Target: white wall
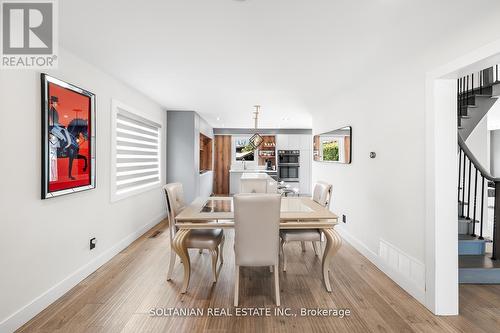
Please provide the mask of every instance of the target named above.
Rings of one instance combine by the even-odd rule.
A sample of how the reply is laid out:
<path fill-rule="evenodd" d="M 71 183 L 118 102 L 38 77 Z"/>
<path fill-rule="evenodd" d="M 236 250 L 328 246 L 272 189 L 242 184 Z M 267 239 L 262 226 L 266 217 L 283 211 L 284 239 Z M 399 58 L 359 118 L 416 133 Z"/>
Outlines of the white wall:
<path fill-rule="evenodd" d="M 473 130 L 465 142 L 470 150 L 486 170 L 490 171 L 490 137 L 488 129 L 488 122 L 489 114 L 487 114 L 477 125 Z"/>
<path fill-rule="evenodd" d="M 500 174 L 500 130 L 494 130 L 490 131 L 491 136 L 489 137 L 491 138 L 490 143 L 491 158 L 490 171 L 493 176 L 498 177 Z"/>
<path fill-rule="evenodd" d="M 425 175 L 426 161 L 425 140 L 426 76 L 428 72 L 500 37 L 500 21 L 490 21 L 478 22 L 466 31 L 452 31 L 447 35 L 443 35 L 440 43 L 434 44 L 413 57 L 398 60 L 389 66 L 376 67 L 363 78 L 351 83 L 347 82 L 344 90 L 334 94 L 332 104 L 321 106 L 313 114 L 313 135 L 348 125 L 353 127 L 352 164 L 347 165 L 313 162 L 313 181 L 324 180 L 333 184 L 333 200 L 331 208 L 336 214 L 347 214 L 347 224 L 339 226 L 342 233 L 380 267 L 385 264 L 379 254 L 381 240 L 390 244 L 405 258 L 421 264 L 424 272 L 432 267 L 426 267 L 425 228 L 426 211 L 425 190 Z M 419 277 L 422 272 L 389 270 L 389 275 L 414 296 L 423 302 L 427 286 Z M 403 37 L 391 46 L 398 50 L 405 41 Z M 375 159 L 369 159 L 370 150 L 378 154 Z M 439 312 L 437 307 L 427 304 L 434 311 Z M 452 213 L 456 215 L 456 196 L 455 207 Z"/>
<path fill-rule="evenodd" d="M 0 331 L 11 331 L 34 315 L 111 257 L 134 239 L 163 218 L 164 214 L 164 203 L 160 188 L 131 197 L 115 203 L 110 203 L 111 99 L 115 98 L 143 112 L 147 116 L 166 127 L 166 115 L 160 106 L 125 84 L 120 82 L 71 54 L 61 49 L 59 60 L 59 69 L 47 72 L 51 75 L 86 89 L 96 94 L 97 176 L 97 189 L 47 200 L 40 200 L 41 131 L 40 72 L 24 70 L 0 70 L 0 139 L 2 150 L 0 169 L 1 178 L 0 195 L 0 259 L 1 275 L 0 292 Z M 97 238 L 97 248 L 89 251 L 89 240 L 92 236 Z M 165 152 L 165 137 L 162 145 Z"/>
<path fill-rule="evenodd" d="M 487 117 L 488 130 L 495 130 L 500 129 L 500 101 L 499 103 L 500 98 L 498 98 L 496 102 L 493 105 L 488 112 Z"/>

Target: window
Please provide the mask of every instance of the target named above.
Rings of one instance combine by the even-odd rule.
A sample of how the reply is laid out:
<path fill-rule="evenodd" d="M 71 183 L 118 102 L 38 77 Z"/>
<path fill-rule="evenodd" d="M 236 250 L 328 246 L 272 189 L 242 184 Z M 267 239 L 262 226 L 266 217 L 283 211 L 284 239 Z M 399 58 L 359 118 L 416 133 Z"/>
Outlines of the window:
<path fill-rule="evenodd" d="M 161 126 L 155 122 L 138 115 L 138 113 L 118 101 L 113 101 L 112 123 L 113 128 L 112 139 L 112 178 L 111 182 L 112 186 L 112 202 L 120 199 L 155 188 L 161 183 L 161 160 L 160 155 L 161 139 L 160 134 Z"/>
<path fill-rule="evenodd" d="M 321 155 L 323 161 L 336 161 L 336 162 L 344 160 L 344 141 L 342 137 L 328 137 L 322 139 L 321 144 Z"/>
<path fill-rule="evenodd" d="M 237 137 L 234 142 L 235 142 L 234 148 L 235 150 L 235 160 L 238 161 L 254 161 L 255 159 L 255 155 L 256 151 L 255 149 L 250 142 L 250 138 L 248 137 Z"/>

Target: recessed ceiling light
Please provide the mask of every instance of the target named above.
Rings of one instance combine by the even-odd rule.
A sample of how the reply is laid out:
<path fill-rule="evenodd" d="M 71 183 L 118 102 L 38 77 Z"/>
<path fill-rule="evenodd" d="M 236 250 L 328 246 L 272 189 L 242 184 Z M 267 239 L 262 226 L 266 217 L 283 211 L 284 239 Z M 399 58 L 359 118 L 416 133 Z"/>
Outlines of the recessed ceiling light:
<path fill-rule="evenodd" d="M 216 120 L 219 121 L 220 121 L 220 117 L 217 117 Z"/>

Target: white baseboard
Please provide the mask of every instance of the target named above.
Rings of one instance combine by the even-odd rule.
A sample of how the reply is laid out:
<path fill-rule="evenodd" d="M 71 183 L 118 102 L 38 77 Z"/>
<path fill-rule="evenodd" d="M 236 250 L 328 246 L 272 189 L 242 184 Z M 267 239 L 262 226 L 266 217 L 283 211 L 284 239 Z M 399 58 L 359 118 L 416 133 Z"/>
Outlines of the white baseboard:
<path fill-rule="evenodd" d="M 115 245 L 102 253 L 96 258 L 68 276 L 45 292 L 0 322 L 0 332 L 12 332 L 19 328 L 71 289 L 128 246 L 134 241 L 165 218 L 167 214 L 161 214 L 120 241 Z"/>
<path fill-rule="evenodd" d="M 408 256 L 404 255 L 404 253 L 388 243 L 382 240 L 380 244 L 384 243 L 392 248 L 394 252 L 413 263 L 416 264 L 418 278 L 414 278 L 411 274 L 406 274 L 400 269 L 396 269 L 397 265 L 393 265 L 382 257 L 368 248 L 361 242 L 350 234 L 346 229 L 341 227 L 336 229 L 345 241 L 346 241 L 362 254 L 404 290 L 425 306 L 425 266 L 421 263 Z M 424 278 L 423 285 L 420 278 L 420 277 L 422 268 Z"/>

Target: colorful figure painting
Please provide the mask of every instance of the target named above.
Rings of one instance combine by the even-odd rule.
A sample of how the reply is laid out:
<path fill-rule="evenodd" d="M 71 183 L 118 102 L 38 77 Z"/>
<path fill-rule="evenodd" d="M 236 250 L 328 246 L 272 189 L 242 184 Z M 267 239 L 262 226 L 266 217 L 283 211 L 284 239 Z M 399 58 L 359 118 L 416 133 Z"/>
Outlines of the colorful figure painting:
<path fill-rule="evenodd" d="M 95 95 L 87 91 L 42 73 L 42 185 L 42 199 L 44 199 L 89 189 L 95 188 L 95 134 Z"/>

